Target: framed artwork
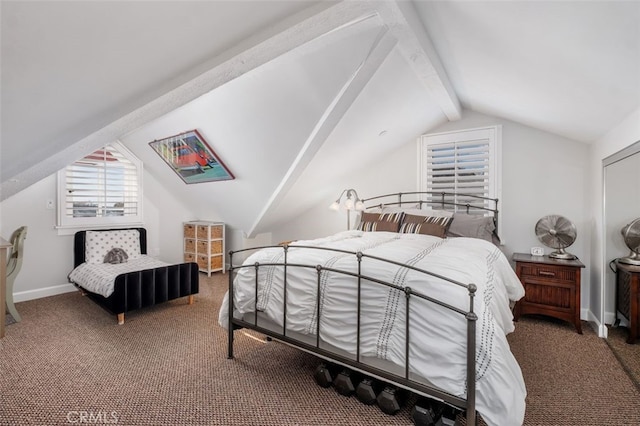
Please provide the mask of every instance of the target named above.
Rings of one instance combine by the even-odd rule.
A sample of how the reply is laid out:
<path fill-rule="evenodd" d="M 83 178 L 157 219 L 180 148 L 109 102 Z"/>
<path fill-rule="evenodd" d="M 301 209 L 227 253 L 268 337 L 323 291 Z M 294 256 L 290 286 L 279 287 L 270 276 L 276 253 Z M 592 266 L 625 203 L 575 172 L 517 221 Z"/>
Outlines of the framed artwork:
<path fill-rule="evenodd" d="M 176 135 L 148 143 L 178 175 L 187 184 L 208 182 L 234 179 L 233 175 L 225 165 L 218 157 L 196 129 Z"/>

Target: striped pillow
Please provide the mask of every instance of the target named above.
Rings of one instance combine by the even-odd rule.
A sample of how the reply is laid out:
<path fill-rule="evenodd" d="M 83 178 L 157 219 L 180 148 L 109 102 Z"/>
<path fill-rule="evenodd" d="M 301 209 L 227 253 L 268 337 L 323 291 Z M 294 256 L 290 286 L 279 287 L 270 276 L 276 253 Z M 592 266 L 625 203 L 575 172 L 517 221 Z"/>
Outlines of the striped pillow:
<path fill-rule="evenodd" d="M 399 230 L 400 233 L 412 233 L 437 236 L 437 237 L 444 238 L 449 227 L 453 221 L 453 217 L 431 216 L 419 216 L 406 214 L 403 219 L 403 222 Z"/>
<path fill-rule="evenodd" d="M 400 212 L 396 213 L 371 213 L 363 212 L 360 218 L 360 222 L 357 229 L 363 231 L 375 231 L 398 232 L 404 213 Z"/>

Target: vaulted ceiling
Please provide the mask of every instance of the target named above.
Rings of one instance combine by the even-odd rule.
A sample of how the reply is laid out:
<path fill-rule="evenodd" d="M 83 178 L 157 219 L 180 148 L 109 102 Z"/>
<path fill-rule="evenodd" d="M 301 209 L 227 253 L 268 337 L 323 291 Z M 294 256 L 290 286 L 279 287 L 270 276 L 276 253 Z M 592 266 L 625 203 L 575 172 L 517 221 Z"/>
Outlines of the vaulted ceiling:
<path fill-rule="evenodd" d="M 201 217 L 216 215 L 248 234 L 267 230 L 298 211 L 330 198 L 356 166 L 364 166 L 447 120 L 458 120 L 463 107 L 505 118 L 586 143 L 593 142 L 640 106 L 640 2 L 496 2 L 366 1 L 329 2 L 267 1 L 153 2 L 34 2 L 2 1 L 1 132 L 0 172 L 2 200 L 105 144 L 119 139 L 145 162 L 145 169 Z M 185 185 L 148 146 L 150 141 L 197 128 L 236 176 L 233 181 Z"/>

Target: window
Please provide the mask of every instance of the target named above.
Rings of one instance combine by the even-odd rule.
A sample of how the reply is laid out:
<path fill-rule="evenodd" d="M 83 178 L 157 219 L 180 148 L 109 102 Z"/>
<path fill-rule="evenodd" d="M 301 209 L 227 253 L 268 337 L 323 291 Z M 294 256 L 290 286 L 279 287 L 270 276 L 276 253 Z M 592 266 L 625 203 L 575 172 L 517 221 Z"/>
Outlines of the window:
<path fill-rule="evenodd" d="M 122 145 L 116 142 L 94 152 L 77 161 L 58 172 L 58 226 L 62 228 L 69 227 L 93 227 L 121 225 L 138 225 L 142 223 L 142 163 Z"/>
<path fill-rule="evenodd" d="M 500 199 L 500 187 L 501 126 L 490 127 L 427 135 L 423 135 L 419 140 L 420 158 L 420 170 L 419 179 L 420 191 L 439 192 L 452 192 L 458 194 L 474 195 Z M 486 201 L 464 195 L 446 196 L 446 201 L 494 209 L 494 204 L 490 201 Z M 447 206 L 449 210 L 465 211 L 465 207 L 457 206 Z M 434 195 L 431 199 L 438 202 L 442 197 Z"/>

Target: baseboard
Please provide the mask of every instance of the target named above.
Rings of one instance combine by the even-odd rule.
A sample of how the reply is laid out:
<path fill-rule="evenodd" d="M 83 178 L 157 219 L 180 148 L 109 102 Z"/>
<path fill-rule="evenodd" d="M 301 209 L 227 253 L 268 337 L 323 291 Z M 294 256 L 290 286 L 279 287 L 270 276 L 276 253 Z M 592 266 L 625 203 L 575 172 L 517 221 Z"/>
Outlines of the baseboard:
<path fill-rule="evenodd" d="M 600 338 L 607 338 L 608 334 L 607 333 L 608 330 L 605 324 L 601 323 L 599 319 L 592 313 L 592 311 L 584 307 L 581 311 L 581 319 L 588 321 L 591 326 Z"/>
<path fill-rule="evenodd" d="M 28 290 L 19 292 L 15 292 L 13 296 L 15 303 L 47 297 L 70 292 L 78 290 L 74 285 L 70 284 L 64 284 L 60 285 L 42 288 L 34 290 Z"/>

